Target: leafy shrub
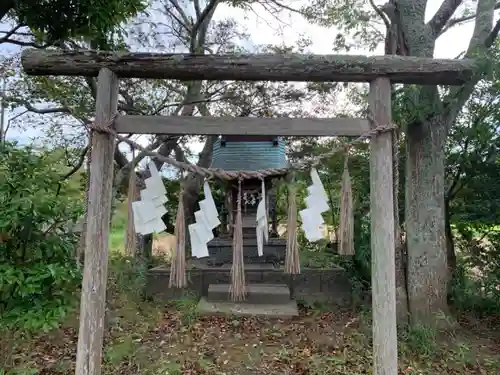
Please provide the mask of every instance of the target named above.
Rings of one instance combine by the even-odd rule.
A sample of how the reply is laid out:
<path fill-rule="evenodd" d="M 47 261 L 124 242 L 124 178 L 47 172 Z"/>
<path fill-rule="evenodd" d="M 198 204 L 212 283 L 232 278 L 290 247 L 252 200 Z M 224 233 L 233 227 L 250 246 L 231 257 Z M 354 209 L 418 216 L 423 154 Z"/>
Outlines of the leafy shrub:
<path fill-rule="evenodd" d="M 479 241 L 473 238 L 472 240 L 466 239 L 461 236 L 458 237 L 457 244 L 462 250 L 457 253 L 457 268 L 454 275 L 450 296 L 454 306 L 460 310 L 472 311 L 481 314 L 497 314 L 500 309 L 500 231 L 493 230 Z"/>
<path fill-rule="evenodd" d="M 355 218 L 355 256 L 343 256 L 338 254 L 336 249 L 337 243 L 331 243 L 325 239 L 312 243 L 306 240 L 303 230 L 298 230 L 298 240 L 300 252 L 300 258 L 301 266 L 313 268 L 327 268 L 339 266 L 345 269 L 348 275 L 352 287 L 353 297 L 355 301 L 363 300 L 371 284 L 371 263 L 370 238 L 369 217 L 356 215 Z"/>
<path fill-rule="evenodd" d="M 66 229 L 68 223 L 76 220 L 82 212 L 82 203 L 80 197 L 74 197 L 67 193 L 67 182 L 61 182 L 63 164 L 50 152 L 18 147 L 14 144 L 7 144 L 0 148 L 0 243 L 0 308 L 1 324 L 27 330 L 49 329 L 55 325 L 64 317 L 71 305 L 75 291 L 79 283 L 80 273 L 74 258 L 74 251 L 78 237 Z"/>
<path fill-rule="evenodd" d="M 18 21 L 27 24 L 31 29 L 47 34 L 48 41 L 55 41 L 66 37 L 79 35 L 100 38 L 117 29 L 120 24 L 144 9 L 147 2 L 140 0 L 124 0 L 97 1 L 82 0 L 78 1 L 56 0 L 44 1 L 32 0 L 14 1 L 14 14 Z"/>

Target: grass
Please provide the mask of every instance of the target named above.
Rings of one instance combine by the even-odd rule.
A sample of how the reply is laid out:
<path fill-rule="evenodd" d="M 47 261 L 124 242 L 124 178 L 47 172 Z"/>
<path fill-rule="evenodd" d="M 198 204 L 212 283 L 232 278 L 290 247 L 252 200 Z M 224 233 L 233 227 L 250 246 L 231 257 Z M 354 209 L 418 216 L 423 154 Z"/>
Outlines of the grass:
<path fill-rule="evenodd" d="M 364 310 L 315 308 L 302 306 L 299 317 L 289 320 L 271 320 L 250 318 L 199 317 L 196 310 L 196 299 L 188 295 L 165 306 L 154 301 L 144 301 L 140 295 L 145 281 L 134 270 L 133 263 L 120 254 L 126 220 L 123 205 L 117 211 L 112 227 L 111 247 L 114 251 L 110 259 L 110 275 L 108 285 L 106 322 L 103 356 L 103 375 L 135 374 L 152 375 L 238 375 L 263 374 L 312 375 L 333 374 L 352 375 L 371 374 L 372 357 L 370 311 Z M 414 375 L 479 375 L 500 374 L 500 327 L 494 319 L 477 321 L 461 317 L 461 325 L 450 332 L 416 328 L 401 333 L 399 339 L 399 374 Z M 0 375 L 19 374 L 65 375 L 73 373 L 77 346 L 78 317 L 75 311 L 60 328 L 47 333 L 31 334 L 20 332 L 0 336 Z"/>
<path fill-rule="evenodd" d="M 114 213 L 112 222 L 111 226 L 110 237 L 110 247 L 111 251 L 118 251 L 123 249 L 125 240 L 125 233 L 127 225 L 128 217 L 128 211 L 127 202 L 126 200 L 123 202 L 119 202 Z"/>

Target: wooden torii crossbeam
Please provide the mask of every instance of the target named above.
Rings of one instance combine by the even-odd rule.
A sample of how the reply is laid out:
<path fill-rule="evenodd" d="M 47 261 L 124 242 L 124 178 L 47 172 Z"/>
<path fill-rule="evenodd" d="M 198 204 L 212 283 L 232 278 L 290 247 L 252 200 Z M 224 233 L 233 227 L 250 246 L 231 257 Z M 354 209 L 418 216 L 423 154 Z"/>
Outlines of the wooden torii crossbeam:
<path fill-rule="evenodd" d="M 314 81 L 370 82 L 369 104 L 376 124 L 391 124 L 391 83 L 459 85 L 466 83 L 476 71 L 476 61 L 464 59 L 460 60 L 391 56 L 301 55 L 296 54 L 276 55 L 205 55 L 78 51 L 56 51 L 29 49 L 22 52 L 21 62 L 26 73 L 32 75 L 98 76 L 95 122 L 106 125 L 115 116 L 117 109 L 119 78 L 147 78 L 187 80 Z M 395 237 L 393 200 L 392 134 L 387 132 L 370 139 L 370 174 L 373 332 L 374 375 L 396 375 L 398 362 L 397 351 L 395 269 Z M 112 195 L 114 137 L 105 133 L 95 132 L 92 138 L 91 180 L 89 190 L 88 223 L 86 235 L 85 261 L 82 293 L 76 375 L 101 375 L 101 366 L 108 251 L 109 223 Z M 126 116 L 117 118 L 115 130 L 124 133 L 213 134 L 266 134 L 292 136 L 360 135 L 371 127 L 367 119 L 283 119 L 143 117 Z"/>
<path fill-rule="evenodd" d="M 115 52 L 99 52 L 83 50 L 77 51 L 60 51 L 27 49 L 23 51 L 21 62 L 26 73 L 32 75 L 97 76 L 102 68 L 110 68 L 118 77 L 129 78 L 195 80 L 298 81 L 310 81 L 369 82 L 379 77 L 389 78 L 392 83 L 459 85 L 465 83 L 472 75 L 475 68 L 475 61 L 465 59 L 438 59 L 414 57 L 390 56 L 322 55 L 291 54 L 277 55 L 205 55 Z"/>

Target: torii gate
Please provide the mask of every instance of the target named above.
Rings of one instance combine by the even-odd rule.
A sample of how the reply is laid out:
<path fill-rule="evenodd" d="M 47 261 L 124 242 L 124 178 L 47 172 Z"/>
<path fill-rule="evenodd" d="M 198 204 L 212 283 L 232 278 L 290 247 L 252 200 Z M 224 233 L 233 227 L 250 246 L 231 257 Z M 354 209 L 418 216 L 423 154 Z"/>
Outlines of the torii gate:
<path fill-rule="evenodd" d="M 72 52 L 28 49 L 22 53 L 22 66 L 28 75 L 98 76 L 95 122 L 101 126 L 109 126 L 117 111 L 118 78 L 175 79 L 188 81 L 199 80 L 234 80 L 370 82 L 370 105 L 375 121 L 380 124 L 391 124 L 391 83 L 461 85 L 470 79 L 476 67 L 473 60 L 438 59 L 394 56 L 298 55 L 203 55 L 76 51 Z M 397 375 L 398 358 L 397 350 L 395 267 L 394 256 L 395 252 L 393 198 L 392 135 L 387 131 L 371 139 L 370 171 L 373 331 L 373 374 L 378 375 Z M 92 139 L 91 179 L 90 184 L 84 272 L 81 303 L 80 324 L 76 370 L 76 375 L 101 375 L 101 365 L 108 253 L 109 222 L 112 196 L 114 136 L 101 132 L 94 132 Z M 115 121 L 114 128 L 117 133 L 191 134 L 206 135 L 211 134 L 305 136 L 359 135 L 371 129 L 367 119 L 314 119 L 186 118 L 143 116 L 122 116 Z"/>

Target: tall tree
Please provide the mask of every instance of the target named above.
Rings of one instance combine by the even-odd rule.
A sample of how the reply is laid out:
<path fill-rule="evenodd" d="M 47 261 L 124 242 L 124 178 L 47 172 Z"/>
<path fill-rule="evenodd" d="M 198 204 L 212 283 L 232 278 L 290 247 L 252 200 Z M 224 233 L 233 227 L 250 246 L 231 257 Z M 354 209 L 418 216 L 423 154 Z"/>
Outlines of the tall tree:
<path fill-rule="evenodd" d="M 455 234 L 460 239 L 466 239 L 469 243 L 473 244 L 477 237 L 482 238 L 488 237 L 500 221 L 500 198 L 498 194 L 500 179 L 500 109 L 498 105 L 500 88 L 499 83 L 499 72 L 500 66 L 498 62 L 499 48 L 498 39 L 491 52 L 495 62 L 493 66 L 492 74 L 477 85 L 470 99 L 464 108 L 455 125 L 451 130 L 447 141 L 446 190 L 445 199 L 446 229 L 448 253 L 448 263 L 451 273 L 456 275 L 457 258 L 455 248 Z M 472 254 L 475 261 L 483 255 Z M 493 239 L 489 238 L 489 244 L 494 243 Z"/>
<path fill-rule="evenodd" d="M 122 79 L 120 89 L 119 111 L 128 114 L 187 116 L 227 115 L 238 116 L 280 116 L 297 113 L 297 103 L 302 103 L 318 94 L 318 87 L 303 87 L 282 83 L 273 84 L 264 82 L 192 82 L 184 83 L 170 80 L 154 81 Z M 248 39 L 248 35 L 242 31 L 237 22 L 229 18 L 215 21 L 213 17 L 222 1 L 213 0 L 203 3 L 199 1 L 181 3 L 175 0 L 163 0 L 160 7 L 148 8 L 149 15 L 141 16 L 126 27 L 129 37 L 126 44 L 121 44 L 119 48 L 135 48 L 171 51 L 180 49 L 194 53 L 242 53 L 249 52 L 241 46 L 241 42 Z M 25 77 L 19 83 L 18 90 L 14 90 L 11 101 L 38 114 L 49 114 L 57 120 L 50 129 L 51 135 L 56 134 L 80 138 L 85 125 L 93 117 L 96 81 L 91 78 L 59 77 L 45 77 L 31 78 Z M 148 148 L 157 150 L 161 155 L 168 156 L 172 155 L 179 160 L 193 160 L 189 144 L 193 140 L 203 144 L 196 163 L 206 167 L 211 163 L 212 147 L 215 137 L 159 136 L 148 139 Z M 129 160 L 117 144 L 115 161 L 119 168 L 115 182 L 121 185 L 134 167 L 145 155 L 139 152 L 133 160 Z M 198 194 L 201 180 L 197 178 L 187 178 L 185 207 L 193 208 Z M 307 45 L 306 40 L 293 47 L 269 45 L 256 47 L 258 52 L 284 53 L 303 50 Z M 65 48 L 84 48 L 89 45 L 78 40 L 69 38 L 64 41 Z M 76 126 L 72 132 L 61 132 L 61 122 L 74 122 Z M 138 173 L 138 179 L 145 178 L 145 173 Z M 322 96 L 332 90 L 323 88 Z M 60 135 L 51 139 L 60 139 Z"/>
<path fill-rule="evenodd" d="M 147 4 L 146 0 L 112 0 L 106 1 L 78 0 L 51 0 L 47 1 L 31 0 L 3 0 L 0 4 L 0 21 L 4 22 L 9 20 L 14 22 L 15 26 L 0 38 L 0 43 L 11 43 L 23 46 L 34 46 L 45 47 L 57 43 L 70 37 L 86 37 L 98 41 L 100 45 L 105 45 L 107 39 L 116 29 L 122 23 L 144 9 Z M 22 32 L 26 27 L 34 34 L 32 35 Z M 35 40 L 25 40 L 31 37 L 36 36 Z"/>
<path fill-rule="evenodd" d="M 481 75 L 477 74 L 470 82 L 462 87 L 452 90 L 443 97 L 439 96 L 437 87 L 421 87 L 413 98 L 413 116 L 406 121 L 406 147 L 407 153 L 406 176 L 406 223 L 408 247 L 408 282 L 409 304 L 412 322 L 425 324 L 434 321 L 436 312 L 447 311 L 447 284 L 449 277 L 446 252 L 445 230 L 445 148 L 447 137 L 458 115 L 470 96 Z M 426 1 L 400 0 L 393 3 L 406 43 L 409 55 L 432 57 L 437 39 L 451 19 L 462 1 L 445 0 L 429 22 L 425 23 L 425 13 Z M 496 2 L 492 0 L 478 0 L 477 5 L 474 32 L 467 50 L 465 57 L 484 58 L 487 50 L 497 36 L 500 28 L 500 22 L 493 26 L 494 12 Z"/>
<path fill-rule="evenodd" d="M 445 147 L 447 137 L 457 117 L 485 70 L 479 72 L 463 87 L 446 90 L 444 95 L 440 95 L 437 86 L 407 87 L 407 106 L 403 122 L 406 142 L 405 223 L 407 234 L 408 260 L 407 269 L 409 306 L 412 324 L 435 322 L 436 313 L 447 310 L 447 284 L 449 277 L 446 252 L 445 229 Z M 391 0 L 382 6 L 370 5 L 360 0 L 343 1 L 333 0 L 326 2 L 315 2 L 302 10 L 312 19 L 325 24 L 334 24 L 345 33 L 336 39 L 341 42 L 340 47 L 349 47 L 349 37 L 370 47 L 375 47 L 373 40 L 381 42 L 380 31 L 372 32 L 382 14 L 397 32 L 399 53 L 412 56 L 433 57 L 437 40 L 444 32 L 466 21 L 474 20 L 474 31 L 464 55 L 465 58 L 485 59 L 489 49 L 500 31 L 500 21 L 494 23 L 494 12 L 500 5 L 494 0 L 478 0 L 475 12 L 460 12 L 459 7 L 470 9 L 463 0 L 444 0 L 436 12 L 427 23 L 424 15 L 429 0 Z"/>

